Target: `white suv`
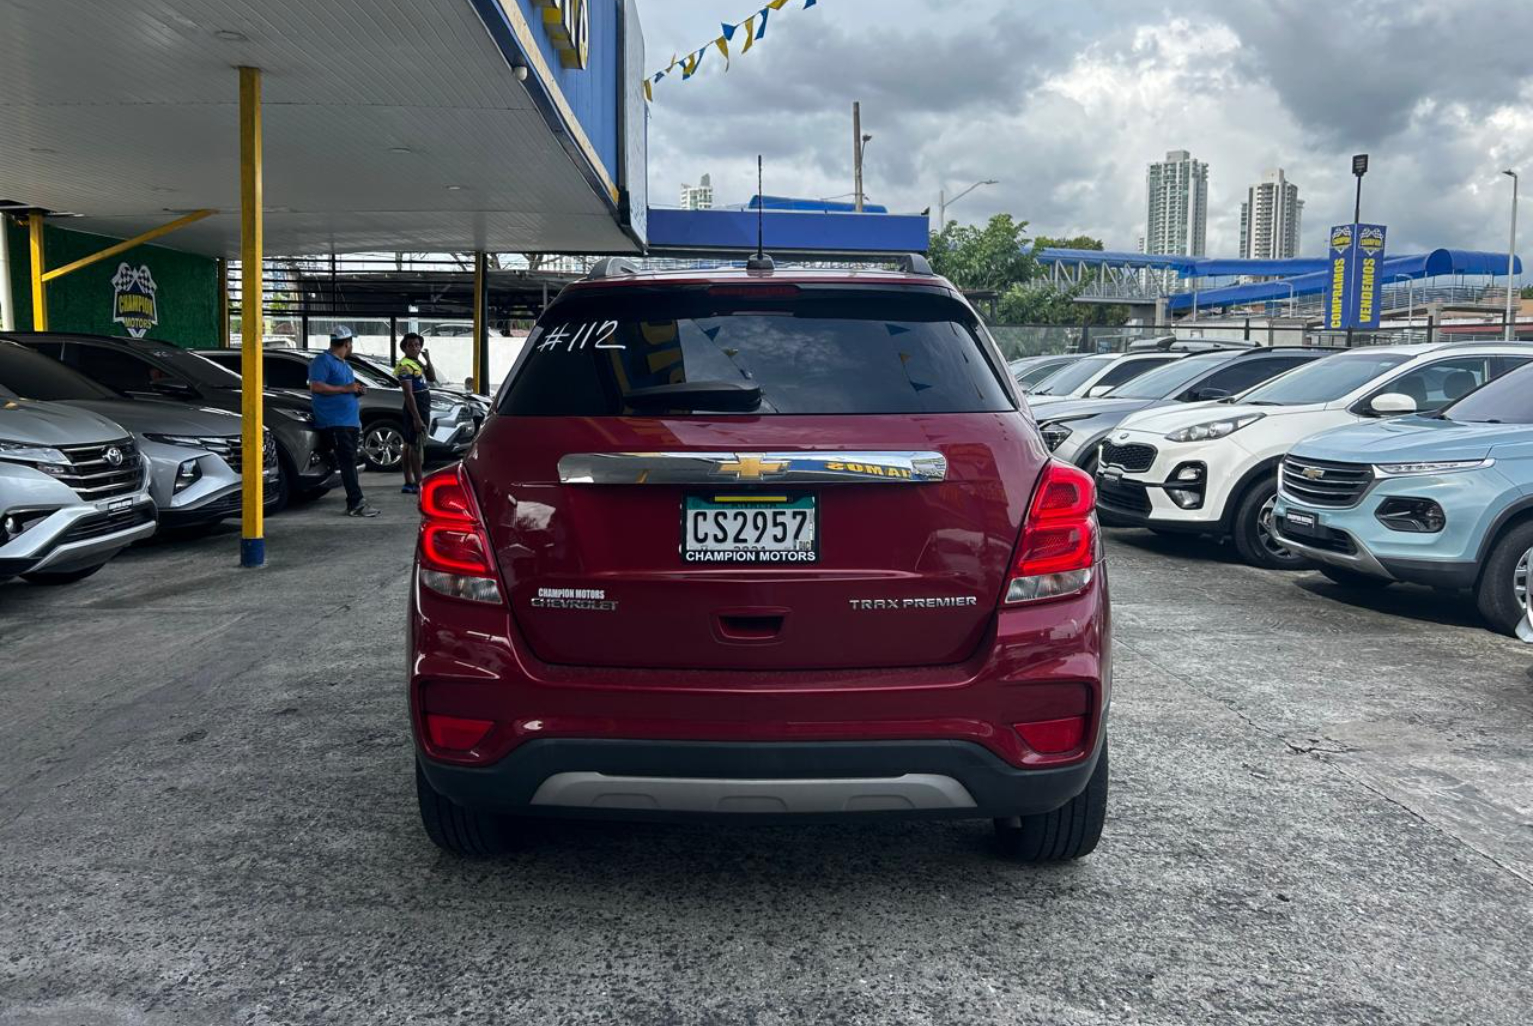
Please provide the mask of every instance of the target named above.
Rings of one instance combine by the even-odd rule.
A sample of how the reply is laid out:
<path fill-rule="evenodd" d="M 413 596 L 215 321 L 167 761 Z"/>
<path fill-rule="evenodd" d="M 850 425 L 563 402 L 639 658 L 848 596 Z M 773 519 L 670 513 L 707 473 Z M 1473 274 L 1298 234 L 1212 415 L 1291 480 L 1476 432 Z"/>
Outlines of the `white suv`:
<path fill-rule="evenodd" d="M 1441 343 L 1437 344 L 1367 347 L 1319 359 L 1230 399 L 1132 413 L 1105 439 L 1098 459 L 1098 506 L 1106 524 L 1145 526 L 1158 531 L 1187 531 L 1232 538 L 1242 558 L 1254 566 L 1294 570 L 1309 565 L 1303 557 L 1282 547 L 1268 527 L 1276 495 L 1278 462 L 1294 443 L 1317 432 L 1370 418 L 1439 409 L 1484 383 L 1533 358 L 1533 345 L 1514 343 Z"/>

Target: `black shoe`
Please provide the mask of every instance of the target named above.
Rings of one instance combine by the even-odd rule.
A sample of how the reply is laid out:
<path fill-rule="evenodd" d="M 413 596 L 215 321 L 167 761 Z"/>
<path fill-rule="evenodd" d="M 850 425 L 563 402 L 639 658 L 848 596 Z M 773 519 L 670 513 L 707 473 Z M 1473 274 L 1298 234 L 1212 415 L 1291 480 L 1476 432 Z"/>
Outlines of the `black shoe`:
<path fill-rule="evenodd" d="M 346 516 L 353 517 L 367 518 L 379 516 L 381 511 L 371 507 L 365 502 L 353 508 L 347 509 Z"/>

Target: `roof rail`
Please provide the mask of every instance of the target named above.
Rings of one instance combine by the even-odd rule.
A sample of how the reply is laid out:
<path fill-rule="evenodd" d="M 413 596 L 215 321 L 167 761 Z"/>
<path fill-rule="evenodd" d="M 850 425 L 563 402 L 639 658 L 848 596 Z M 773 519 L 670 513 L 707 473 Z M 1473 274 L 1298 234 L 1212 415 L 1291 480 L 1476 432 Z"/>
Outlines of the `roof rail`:
<path fill-rule="evenodd" d="M 898 269 L 904 273 L 918 275 L 934 275 L 935 273 L 926 257 L 917 253 L 906 253 L 894 257 L 893 261 Z"/>
<path fill-rule="evenodd" d="M 637 274 L 640 269 L 637 263 L 631 258 L 614 256 L 600 259 L 592 267 L 586 276 L 591 279 L 601 279 L 613 277 L 622 274 Z"/>

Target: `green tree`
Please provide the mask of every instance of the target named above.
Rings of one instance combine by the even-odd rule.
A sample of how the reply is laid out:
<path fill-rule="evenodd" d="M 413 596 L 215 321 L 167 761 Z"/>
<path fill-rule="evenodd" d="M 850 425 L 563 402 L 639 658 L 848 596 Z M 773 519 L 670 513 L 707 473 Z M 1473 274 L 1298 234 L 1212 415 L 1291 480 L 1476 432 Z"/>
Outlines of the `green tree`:
<path fill-rule="evenodd" d="M 1003 291 L 1012 285 L 1030 280 L 1037 274 L 1037 265 L 1028 248 L 1026 234 L 1027 222 L 1014 220 L 1009 214 L 997 214 L 983 228 L 951 222 L 930 236 L 929 256 L 934 270 L 965 291 Z"/>

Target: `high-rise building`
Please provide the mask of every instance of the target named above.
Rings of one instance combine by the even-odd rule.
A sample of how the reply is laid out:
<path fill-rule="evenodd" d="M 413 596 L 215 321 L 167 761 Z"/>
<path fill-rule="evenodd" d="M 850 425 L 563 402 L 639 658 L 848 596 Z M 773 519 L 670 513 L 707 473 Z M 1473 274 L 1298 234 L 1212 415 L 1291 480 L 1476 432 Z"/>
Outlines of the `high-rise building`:
<path fill-rule="evenodd" d="M 1303 201 L 1298 199 L 1297 185 L 1287 181 L 1282 168 L 1265 172 L 1262 180 L 1249 188 L 1247 199 L 1241 204 L 1240 225 L 1240 257 L 1254 259 L 1286 259 L 1298 256 L 1300 251 Z"/>
<path fill-rule="evenodd" d="M 711 209 L 713 205 L 713 193 L 710 174 L 703 174 L 697 185 L 682 184 L 680 192 L 681 207 L 688 210 Z"/>
<path fill-rule="evenodd" d="M 1191 157 L 1187 150 L 1168 151 L 1165 161 L 1149 165 L 1147 177 L 1147 216 L 1144 252 L 1152 254 L 1206 255 L 1208 165 Z"/>

